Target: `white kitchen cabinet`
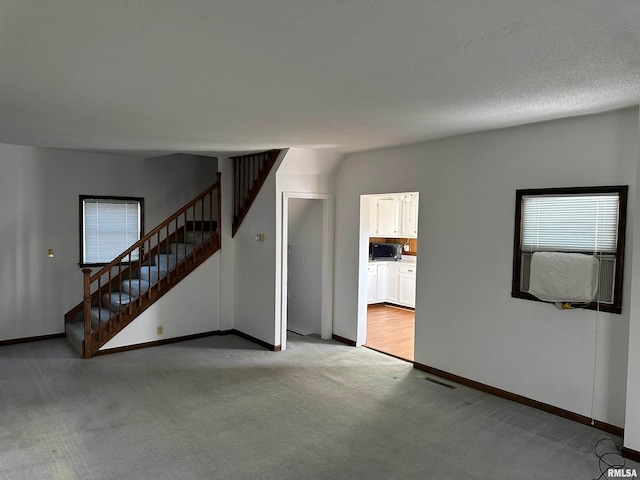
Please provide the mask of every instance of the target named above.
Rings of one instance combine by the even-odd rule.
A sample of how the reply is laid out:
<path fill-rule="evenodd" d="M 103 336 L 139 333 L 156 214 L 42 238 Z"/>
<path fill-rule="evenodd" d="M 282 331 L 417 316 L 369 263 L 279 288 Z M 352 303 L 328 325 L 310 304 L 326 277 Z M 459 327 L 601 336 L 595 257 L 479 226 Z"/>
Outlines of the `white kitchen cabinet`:
<path fill-rule="evenodd" d="M 415 308 L 416 288 L 416 270 L 415 266 L 400 265 L 399 269 L 398 278 L 398 304 Z"/>
<path fill-rule="evenodd" d="M 410 193 L 385 198 L 375 197 L 371 198 L 369 225 L 369 236 L 374 237 L 397 238 L 417 238 L 418 216 L 418 193 Z"/>
<path fill-rule="evenodd" d="M 375 301 L 380 302 L 385 301 L 387 297 L 387 277 L 388 267 L 386 263 L 377 265 L 377 273 L 376 292 Z"/>
<path fill-rule="evenodd" d="M 416 265 L 412 264 L 391 262 L 382 262 L 368 265 L 368 281 L 367 304 L 387 302 L 410 307 L 415 308 L 416 286 Z"/>
<path fill-rule="evenodd" d="M 399 232 L 400 206 L 400 201 L 396 199 L 380 199 L 376 202 L 378 206 L 377 211 L 377 236 L 382 237 L 398 237 Z"/>
<path fill-rule="evenodd" d="M 401 203 L 401 216 L 400 237 L 413 238 L 417 238 L 418 221 L 417 217 L 418 213 L 418 193 L 403 196 Z"/>
<path fill-rule="evenodd" d="M 377 265 L 368 265 L 367 288 L 367 304 L 375 303 L 376 299 L 377 281 Z"/>
<path fill-rule="evenodd" d="M 387 280 L 386 297 L 386 301 L 393 303 L 398 303 L 398 265 L 393 263 L 389 263 L 387 267 Z"/>
<path fill-rule="evenodd" d="M 367 303 L 369 304 L 387 301 L 387 295 L 388 267 L 386 263 L 379 264 L 368 264 Z"/>
<path fill-rule="evenodd" d="M 400 225 L 400 203 L 399 199 L 381 198 L 371 198 L 370 210 L 369 231 L 369 237 L 389 237 L 394 238 L 398 236 Z"/>
<path fill-rule="evenodd" d="M 376 237 L 378 228 L 378 208 L 377 199 L 374 198 L 370 200 L 370 205 L 369 228 L 369 237 Z"/>

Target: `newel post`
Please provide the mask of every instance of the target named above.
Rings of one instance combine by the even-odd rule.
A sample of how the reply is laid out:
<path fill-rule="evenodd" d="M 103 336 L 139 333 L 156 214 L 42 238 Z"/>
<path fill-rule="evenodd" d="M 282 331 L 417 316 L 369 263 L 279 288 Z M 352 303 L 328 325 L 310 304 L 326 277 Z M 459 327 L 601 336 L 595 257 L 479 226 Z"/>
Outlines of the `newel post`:
<path fill-rule="evenodd" d="M 92 354 L 91 335 L 91 296 L 90 287 L 91 283 L 90 276 L 92 270 L 87 268 L 82 270 L 83 276 L 83 287 L 84 309 L 84 358 L 91 358 Z"/>

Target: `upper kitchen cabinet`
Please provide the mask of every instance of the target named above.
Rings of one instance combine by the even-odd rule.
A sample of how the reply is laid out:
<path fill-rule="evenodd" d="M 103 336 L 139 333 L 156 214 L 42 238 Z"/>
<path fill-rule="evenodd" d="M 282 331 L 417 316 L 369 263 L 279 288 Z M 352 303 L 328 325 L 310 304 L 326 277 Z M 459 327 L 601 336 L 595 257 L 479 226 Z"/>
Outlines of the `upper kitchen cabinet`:
<path fill-rule="evenodd" d="M 371 198 L 370 213 L 370 224 L 369 237 L 396 238 L 417 238 L 418 193 L 406 193 L 380 196 Z"/>
<path fill-rule="evenodd" d="M 402 195 L 401 200 L 401 214 L 400 237 L 413 238 L 417 238 L 417 234 L 418 222 L 417 218 L 418 210 L 418 193 L 414 193 L 410 194 Z"/>
<path fill-rule="evenodd" d="M 376 198 L 372 198 L 370 201 L 370 205 L 369 228 L 369 237 L 376 237 L 378 229 L 378 207 Z"/>
<path fill-rule="evenodd" d="M 400 201 L 396 198 L 377 198 L 375 197 L 371 199 L 370 214 L 370 237 L 398 237 L 400 228 Z"/>
<path fill-rule="evenodd" d="M 399 232 L 400 214 L 400 208 L 399 210 L 400 202 L 396 199 L 380 199 L 378 202 L 377 236 L 382 237 L 397 237 Z"/>

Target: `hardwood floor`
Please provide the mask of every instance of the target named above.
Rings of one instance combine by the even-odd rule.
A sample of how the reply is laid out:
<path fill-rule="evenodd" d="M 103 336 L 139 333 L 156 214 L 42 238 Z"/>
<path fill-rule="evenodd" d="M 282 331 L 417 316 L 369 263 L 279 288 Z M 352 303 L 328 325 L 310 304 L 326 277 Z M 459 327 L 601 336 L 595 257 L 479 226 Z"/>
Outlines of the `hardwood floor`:
<path fill-rule="evenodd" d="M 367 324 L 367 340 L 365 346 L 400 358 L 409 361 L 414 361 L 414 346 L 415 312 L 412 310 L 382 304 L 368 305 Z"/>

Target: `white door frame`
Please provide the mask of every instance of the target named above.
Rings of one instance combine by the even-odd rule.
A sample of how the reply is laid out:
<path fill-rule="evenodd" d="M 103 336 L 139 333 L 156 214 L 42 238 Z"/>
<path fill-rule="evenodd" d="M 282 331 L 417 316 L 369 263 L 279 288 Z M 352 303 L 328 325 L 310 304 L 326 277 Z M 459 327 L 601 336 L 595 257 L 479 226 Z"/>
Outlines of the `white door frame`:
<path fill-rule="evenodd" d="M 372 197 L 376 197 L 390 195 L 401 195 L 411 193 L 421 193 L 418 191 L 411 191 L 407 192 L 360 194 L 358 253 L 358 286 L 357 309 L 356 338 L 356 346 L 361 346 L 366 344 L 368 307 L 367 299 L 368 287 L 369 242 L 370 226 L 370 201 Z M 415 310 L 417 312 L 417 301 Z M 420 228 L 418 223 L 418 233 Z"/>
<path fill-rule="evenodd" d="M 322 229 L 322 251 L 321 326 L 321 339 L 332 339 L 333 309 L 333 223 L 334 219 L 333 196 L 329 194 L 297 192 L 282 192 L 282 215 L 281 272 L 280 279 L 281 285 L 280 332 L 281 336 L 280 340 L 281 350 L 286 349 L 288 319 L 287 314 L 288 300 L 287 296 L 288 290 L 288 257 L 287 253 L 288 239 L 288 221 L 289 199 L 316 199 L 322 201 L 323 216 Z"/>

